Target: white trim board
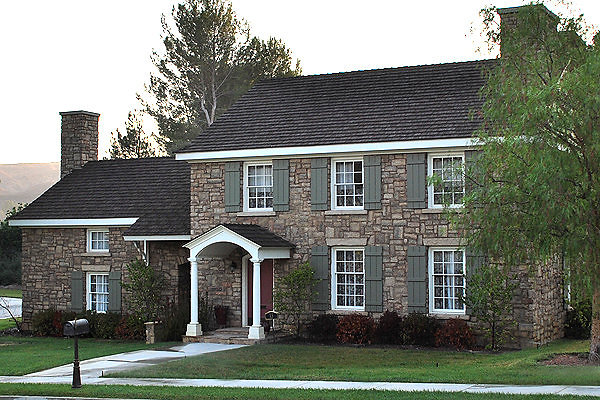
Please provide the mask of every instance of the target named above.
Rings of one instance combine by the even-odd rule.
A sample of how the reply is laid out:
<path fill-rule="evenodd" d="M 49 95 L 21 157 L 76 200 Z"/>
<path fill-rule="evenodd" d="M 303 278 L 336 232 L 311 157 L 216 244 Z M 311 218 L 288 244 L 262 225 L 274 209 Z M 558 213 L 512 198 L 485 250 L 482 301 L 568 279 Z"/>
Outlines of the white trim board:
<path fill-rule="evenodd" d="M 478 143 L 476 138 L 453 138 L 449 139 L 433 139 L 387 142 L 372 143 L 343 144 L 311 146 L 277 147 L 267 148 L 234 150 L 180 153 L 176 153 L 176 160 L 197 161 L 217 161 L 227 159 L 241 159 L 261 157 L 273 158 L 271 157 L 296 156 L 317 155 L 321 154 L 336 155 L 355 153 L 402 151 L 435 150 L 466 148 L 476 146 Z"/>
<path fill-rule="evenodd" d="M 126 241 L 184 241 L 188 241 L 191 239 L 191 235 L 159 235 L 137 236 L 125 236 L 124 234 L 123 239 Z"/>
<path fill-rule="evenodd" d="M 138 219 L 138 217 L 131 218 L 106 218 L 84 219 L 37 219 L 9 220 L 9 226 L 26 227 L 80 227 L 84 226 L 88 227 L 93 226 L 129 226 L 135 223 Z"/>

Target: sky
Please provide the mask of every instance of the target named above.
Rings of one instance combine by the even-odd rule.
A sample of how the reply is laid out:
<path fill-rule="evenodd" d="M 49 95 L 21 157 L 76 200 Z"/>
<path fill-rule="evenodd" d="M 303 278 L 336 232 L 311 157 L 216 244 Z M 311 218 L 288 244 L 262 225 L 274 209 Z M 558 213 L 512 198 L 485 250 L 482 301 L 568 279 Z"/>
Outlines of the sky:
<path fill-rule="evenodd" d="M 149 57 L 154 49 L 161 50 L 161 14 L 169 15 L 175 0 L 54 0 L 10 1 L 0 2 L 0 164 L 51 162 L 60 160 L 60 112 L 80 109 L 100 113 L 99 158 L 106 157 L 112 132 L 123 126 L 129 111 L 139 107 L 135 93 L 142 93 L 153 67 Z M 304 75 L 490 58 L 489 53 L 476 51 L 482 44 L 482 38 L 470 29 L 478 26 L 480 8 L 488 6 L 507 7 L 525 4 L 522 0 L 409 0 L 360 0 L 231 0 L 237 15 L 248 22 L 253 34 L 265 39 L 271 36 L 282 39 L 300 61 Z M 588 22 L 600 27 L 600 0 L 573 0 L 573 10 L 584 13 Z M 551 11 L 562 11 L 561 7 L 547 3 Z"/>

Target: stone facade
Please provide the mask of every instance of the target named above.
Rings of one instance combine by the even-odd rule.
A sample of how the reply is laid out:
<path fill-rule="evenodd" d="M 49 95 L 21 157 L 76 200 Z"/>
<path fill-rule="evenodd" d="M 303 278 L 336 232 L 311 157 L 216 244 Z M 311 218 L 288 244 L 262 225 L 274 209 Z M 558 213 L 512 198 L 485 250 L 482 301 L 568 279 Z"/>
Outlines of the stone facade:
<path fill-rule="evenodd" d="M 86 228 L 23 228 L 22 255 L 23 305 L 23 328 L 30 331 L 32 315 L 36 312 L 48 309 L 71 310 L 71 301 L 72 271 L 99 272 L 122 271 L 122 281 L 128 281 L 126 264 L 133 260 L 141 257 L 133 242 L 123 241 L 123 234 L 127 228 L 109 228 L 109 254 L 87 253 Z M 178 265 L 187 261 L 187 249 L 181 249 L 181 242 L 149 243 L 150 259 L 163 274 L 168 282 L 164 293 L 175 301 L 178 290 L 179 278 Z M 122 311 L 127 313 L 127 295 L 122 288 Z M 86 304 L 84 286 L 83 300 L 84 308 Z"/>
<path fill-rule="evenodd" d="M 348 213 L 333 211 L 312 211 L 310 181 L 311 160 L 307 158 L 290 159 L 290 211 L 268 216 L 253 216 L 246 213 L 226 212 L 224 202 L 224 162 L 191 163 L 191 236 L 195 237 L 222 223 L 253 223 L 268 229 L 296 245 L 290 260 L 275 260 L 274 271 L 274 288 L 283 275 L 301 263 L 310 260 L 311 247 L 347 241 L 363 241 L 365 245 L 383 246 L 383 310 L 394 310 L 402 314 L 408 313 L 407 263 L 407 246 L 424 245 L 457 245 L 459 236 L 457 231 L 453 231 L 440 210 L 407 208 L 406 181 L 406 158 L 404 154 L 381 155 L 382 175 L 382 196 L 381 209 Z M 521 327 L 518 333 L 525 336 L 519 342 L 523 346 L 546 342 L 562 336 L 562 323 L 564 315 L 561 297 L 556 294 L 557 272 L 553 270 L 542 277 L 532 276 L 522 281 L 514 317 Z M 240 326 L 242 297 L 240 260 L 244 251 L 230 255 L 231 260 L 199 260 L 199 293 L 207 292 L 210 300 L 230 307 L 229 325 Z M 232 272 L 228 267 L 233 260 L 239 267 Z"/>
<path fill-rule="evenodd" d="M 99 114 L 85 111 L 60 112 L 62 118 L 61 127 L 61 163 L 60 167 L 61 171 L 60 177 L 61 179 L 75 169 L 80 168 L 89 161 L 97 160 L 98 156 L 98 130 Z"/>

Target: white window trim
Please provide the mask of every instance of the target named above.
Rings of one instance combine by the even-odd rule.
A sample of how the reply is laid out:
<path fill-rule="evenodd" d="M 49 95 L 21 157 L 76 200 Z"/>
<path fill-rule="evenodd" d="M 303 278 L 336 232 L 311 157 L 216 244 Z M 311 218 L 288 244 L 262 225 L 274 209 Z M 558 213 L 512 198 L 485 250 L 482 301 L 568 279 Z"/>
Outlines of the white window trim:
<path fill-rule="evenodd" d="M 364 161 L 363 157 L 344 157 L 340 158 L 331 158 L 331 168 L 330 187 L 331 199 L 330 197 L 331 206 L 331 210 L 364 210 L 365 188 Z M 342 161 L 360 161 L 362 166 L 362 174 L 363 196 L 363 206 L 337 206 L 335 186 L 336 172 L 336 162 L 340 162 Z"/>
<path fill-rule="evenodd" d="M 256 212 L 268 212 L 273 211 L 273 207 L 263 208 L 249 208 L 248 183 L 248 166 L 255 166 L 270 165 L 272 173 L 273 174 L 273 169 L 272 168 L 273 165 L 271 160 L 267 161 L 262 161 L 248 162 L 244 163 L 243 189 L 243 211 L 251 213 Z M 275 182 L 272 180 L 272 185 Z"/>
<path fill-rule="evenodd" d="M 428 250 L 428 281 L 429 303 L 429 313 L 436 315 L 466 315 L 466 305 L 463 303 L 463 310 L 434 309 L 434 290 L 433 267 L 433 251 L 463 251 L 463 274 L 466 274 L 466 252 L 464 248 L 458 247 L 430 247 Z M 466 290 L 466 280 L 463 280 L 464 290 Z"/>
<path fill-rule="evenodd" d="M 86 274 L 86 310 L 91 310 L 91 302 L 92 304 L 91 297 L 91 276 L 94 275 L 99 276 L 97 275 L 109 276 L 109 272 L 89 272 L 87 273 Z M 98 313 L 106 313 L 106 311 L 95 311 Z M 107 310 L 108 312 L 108 308 L 107 306 Z M 109 291 L 110 293 L 110 288 Z"/>
<path fill-rule="evenodd" d="M 87 229 L 86 242 L 86 244 L 87 252 L 94 253 L 108 253 L 110 250 L 110 238 L 109 229 L 107 228 L 95 228 L 91 229 Z M 109 249 L 92 249 L 92 232 L 99 232 L 108 233 L 109 235 Z"/>
<path fill-rule="evenodd" d="M 365 307 L 364 305 L 366 301 L 366 284 L 365 261 L 365 247 L 352 247 L 338 246 L 336 247 L 331 247 L 331 301 L 331 310 L 339 310 L 364 311 Z M 340 250 L 363 251 L 363 306 L 337 306 L 337 288 L 336 265 L 336 250 Z"/>
<path fill-rule="evenodd" d="M 440 152 L 438 153 L 428 153 L 428 165 L 427 178 L 433 176 L 433 158 L 444 157 L 461 157 L 463 165 L 463 197 L 465 193 L 465 178 L 464 174 L 465 156 L 465 152 Z M 433 191 L 434 188 L 432 184 L 427 185 L 428 191 L 428 208 L 433 209 L 440 209 L 444 208 L 444 205 L 438 205 L 434 204 L 434 200 Z M 449 206 L 449 208 L 463 208 L 462 204 L 454 204 Z"/>

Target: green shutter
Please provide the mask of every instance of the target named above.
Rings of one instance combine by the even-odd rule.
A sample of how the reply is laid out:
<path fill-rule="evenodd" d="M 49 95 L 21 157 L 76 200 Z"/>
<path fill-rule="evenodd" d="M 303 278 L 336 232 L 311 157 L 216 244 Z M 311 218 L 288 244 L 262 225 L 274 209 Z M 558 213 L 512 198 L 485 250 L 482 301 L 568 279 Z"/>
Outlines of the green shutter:
<path fill-rule="evenodd" d="M 71 309 L 74 311 L 79 312 L 83 310 L 84 281 L 84 275 L 82 271 L 72 271 L 71 284 L 71 296 L 72 294 L 71 303 Z"/>
<path fill-rule="evenodd" d="M 316 246 L 312 248 L 311 257 L 311 267 L 316 271 L 314 276 L 316 280 L 315 289 L 316 294 L 313 299 L 312 308 L 313 311 L 324 311 L 329 309 L 329 291 L 330 287 L 329 276 L 328 247 L 326 246 Z"/>
<path fill-rule="evenodd" d="M 374 312 L 383 312 L 383 296 L 382 292 L 383 288 L 383 273 L 382 269 L 383 255 L 382 247 L 378 246 L 367 246 L 365 249 L 365 311 Z"/>
<path fill-rule="evenodd" d="M 473 169 L 475 164 L 477 160 L 481 154 L 481 150 L 466 150 L 465 153 L 465 167 L 464 165 L 465 173 L 465 193 L 469 194 L 472 189 L 474 185 L 479 179 L 479 178 Z"/>
<path fill-rule="evenodd" d="M 427 295 L 427 285 L 426 281 L 427 273 L 427 248 L 424 246 L 409 246 L 407 252 L 407 264 L 408 268 L 407 275 L 408 297 L 408 312 L 428 312 Z"/>
<path fill-rule="evenodd" d="M 466 248 L 466 284 L 465 282 L 467 294 L 469 287 L 469 282 L 471 277 L 479 268 L 483 266 L 486 261 L 486 257 L 480 252 L 474 249 L 470 248 Z M 469 316 L 471 313 L 471 309 L 467 306 L 466 312 Z"/>
<path fill-rule="evenodd" d="M 289 160 L 273 160 L 273 211 L 289 211 L 289 191 L 290 187 L 289 168 Z"/>
<path fill-rule="evenodd" d="M 328 158 L 313 158 L 311 161 L 311 210 L 328 210 Z"/>
<path fill-rule="evenodd" d="M 425 208 L 427 207 L 426 196 L 426 191 L 427 185 L 426 181 L 427 161 L 426 153 L 412 153 L 407 155 L 406 161 L 407 177 L 407 207 L 416 209 Z"/>
<path fill-rule="evenodd" d="M 381 209 L 381 156 L 365 156 L 363 160 L 364 174 L 364 207 L 366 210 Z"/>
<path fill-rule="evenodd" d="M 227 162 L 225 165 L 225 212 L 240 212 L 240 162 Z"/>
<path fill-rule="evenodd" d="M 109 294 L 108 311 L 112 312 L 121 313 L 121 271 L 114 271 L 109 273 Z"/>

